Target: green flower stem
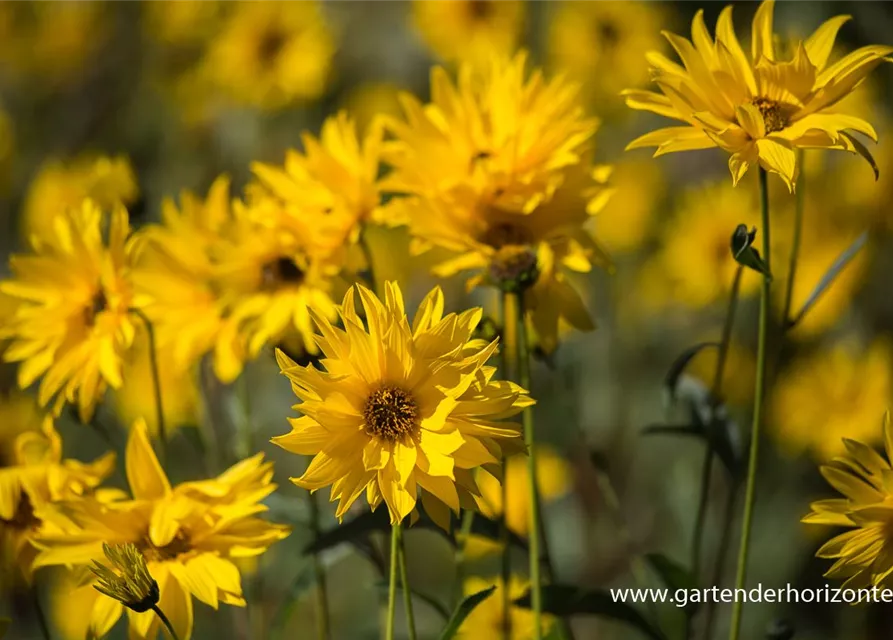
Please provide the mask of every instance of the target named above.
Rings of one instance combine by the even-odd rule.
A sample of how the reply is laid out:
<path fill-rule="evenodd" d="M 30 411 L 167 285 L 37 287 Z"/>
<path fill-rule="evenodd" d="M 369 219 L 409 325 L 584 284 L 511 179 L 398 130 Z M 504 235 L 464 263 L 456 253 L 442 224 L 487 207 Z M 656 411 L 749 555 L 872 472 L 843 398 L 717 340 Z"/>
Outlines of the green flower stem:
<path fill-rule="evenodd" d="M 413 607 L 412 602 L 412 594 L 408 578 L 407 561 L 403 532 L 402 527 L 398 529 L 399 535 L 399 565 L 400 577 L 404 600 L 409 638 L 411 640 L 417 640 Z"/>
<path fill-rule="evenodd" d="M 330 637 L 329 610 L 328 602 L 326 572 L 318 553 L 314 553 L 312 557 L 313 568 L 316 584 L 315 596 L 317 639 L 326 640 Z M 311 527 L 314 539 L 318 539 L 320 532 L 320 511 L 316 494 L 308 492 L 311 514 Z"/>
<path fill-rule="evenodd" d="M 539 497 L 537 486 L 535 441 L 533 416 L 531 408 L 526 408 L 522 413 L 522 419 L 525 443 L 528 449 L 529 533 L 529 565 L 531 600 L 534 619 L 534 640 L 542 640 L 542 602 L 540 564 Z M 516 294 L 516 304 L 520 311 L 517 315 L 517 322 L 519 333 L 518 345 L 519 383 L 526 391 L 531 389 L 530 358 L 527 331 L 522 305 L 521 294 Z"/>
<path fill-rule="evenodd" d="M 239 450 L 237 453 L 238 458 L 245 458 L 250 456 L 254 450 L 255 446 L 252 425 L 252 414 L 249 382 L 246 368 L 242 372 L 238 380 L 238 389 L 242 413 L 241 428 L 241 441 L 238 446 Z"/>
<path fill-rule="evenodd" d="M 456 555 L 456 574 L 453 597 L 453 606 L 457 605 L 462 598 L 465 574 L 466 550 L 473 525 L 475 513 L 472 509 L 467 509 L 463 511 L 462 518 L 458 540 L 458 545 Z M 473 470 L 476 476 L 476 470 Z"/>
<path fill-rule="evenodd" d="M 744 589 L 746 581 L 748 558 L 755 500 L 756 479 L 758 468 L 760 436 L 765 380 L 767 341 L 771 286 L 770 276 L 764 273 L 762 281 L 757 356 L 755 393 L 753 409 L 753 417 L 748 470 L 746 482 L 744 513 L 742 525 L 736 577 L 736 589 Z M 770 229 L 767 172 L 761 167 L 759 173 L 761 204 L 761 215 L 763 246 L 762 257 L 768 269 L 770 265 Z M 743 601 L 737 600 L 733 605 L 732 617 L 729 640 L 738 640 L 740 635 Z"/>
<path fill-rule="evenodd" d="M 44 640 L 52 640 L 52 636 L 44 609 L 40 597 L 37 584 L 32 584 L 31 589 L 30 589 L 32 596 L 35 614 Z"/>
<path fill-rule="evenodd" d="M 179 640 L 179 639 L 171 623 L 167 617 L 163 612 L 157 605 L 153 605 L 152 609 L 161 621 L 167 630 L 173 640 Z"/>
<path fill-rule="evenodd" d="M 724 509 L 722 530 L 716 558 L 710 585 L 722 585 L 724 570 L 727 558 L 739 487 L 737 479 L 729 486 Z M 713 632 L 716 620 L 717 605 L 712 599 L 707 602 L 707 608 L 704 639 L 710 639 L 714 637 Z"/>
<path fill-rule="evenodd" d="M 394 640 L 396 603 L 397 578 L 399 557 L 399 548 L 401 523 L 392 524 L 391 539 L 390 560 L 389 589 L 387 615 L 386 622 L 386 640 Z"/>
<path fill-rule="evenodd" d="M 518 343 L 518 328 L 520 312 L 520 303 L 518 297 L 512 293 L 503 293 L 502 300 L 502 336 L 503 340 L 502 351 L 503 377 L 508 380 L 517 380 L 519 348 Z M 508 528 L 506 518 L 506 510 L 508 502 L 508 477 L 505 471 L 507 467 L 505 457 L 502 462 L 503 476 L 501 487 L 500 538 L 502 547 L 501 568 L 501 575 L 503 586 L 501 591 L 503 618 L 502 630 L 504 639 L 508 640 L 512 637 L 511 618 L 511 596 L 509 587 L 511 579 L 511 551 Z"/>
<path fill-rule="evenodd" d="M 158 362 L 158 355 L 154 328 L 152 323 L 142 310 L 138 309 L 131 309 L 131 311 L 143 321 L 146 327 L 149 342 L 151 374 L 153 381 L 159 441 L 160 441 L 160 461 L 163 466 L 167 456 L 167 437 L 165 425 L 160 377 Z"/>
<path fill-rule="evenodd" d="M 790 316 L 800 247 L 804 212 L 805 172 L 804 164 L 805 154 L 803 149 L 799 149 L 797 161 L 800 170 L 796 184 L 795 203 L 795 216 L 792 243 L 786 287 L 782 319 L 782 326 L 787 329 L 791 320 Z"/>

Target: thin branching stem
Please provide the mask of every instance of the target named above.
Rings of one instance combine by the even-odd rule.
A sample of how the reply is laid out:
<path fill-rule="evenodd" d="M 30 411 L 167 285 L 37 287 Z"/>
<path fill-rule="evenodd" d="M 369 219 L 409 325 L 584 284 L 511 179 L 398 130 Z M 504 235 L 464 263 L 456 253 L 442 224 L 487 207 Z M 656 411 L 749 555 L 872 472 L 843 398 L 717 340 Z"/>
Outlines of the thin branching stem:
<path fill-rule="evenodd" d="M 173 640 L 179 640 L 179 639 L 171 623 L 160 607 L 153 605 L 152 610 L 158 617 L 170 635 Z"/>
<path fill-rule="evenodd" d="M 752 529 L 757 477 L 765 381 L 767 344 L 771 287 L 770 248 L 770 226 L 767 171 L 761 167 L 759 173 L 761 204 L 761 215 L 763 247 L 763 257 L 768 273 L 763 274 L 761 293 L 754 404 L 744 508 L 736 575 L 736 589 L 744 589 L 746 582 L 751 533 Z M 743 600 L 737 600 L 733 606 L 729 640 L 739 640 L 743 607 Z"/>

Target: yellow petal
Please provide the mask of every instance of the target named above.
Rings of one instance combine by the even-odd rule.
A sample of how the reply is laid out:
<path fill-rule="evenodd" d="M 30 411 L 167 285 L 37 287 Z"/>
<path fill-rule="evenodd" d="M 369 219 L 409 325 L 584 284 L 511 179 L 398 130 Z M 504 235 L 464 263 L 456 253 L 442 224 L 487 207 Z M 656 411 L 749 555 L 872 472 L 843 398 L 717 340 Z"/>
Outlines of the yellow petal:
<path fill-rule="evenodd" d="M 805 45 L 806 51 L 810 61 L 820 70 L 824 68 L 831 53 L 838 31 L 852 17 L 847 15 L 843 15 L 834 17 L 826 21 L 806 40 Z"/>
<path fill-rule="evenodd" d="M 89 626 L 90 632 L 97 638 L 102 638 L 106 636 L 121 617 L 123 610 L 123 605 L 118 601 L 112 598 L 102 595 L 96 599 L 91 612 Z"/>
<path fill-rule="evenodd" d="M 765 0 L 756 11 L 752 25 L 752 59 L 755 64 L 759 62 L 762 57 L 770 61 L 774 61 L 773 36 L 773 22 L 774 0 Z"/>
<path fill-rule="evenodd" d="M 171 490 L 170 484 L 156 456 L 149 440 L 147 428 L 144 419 L 139 419 L 132 427 L 126 450 L 126 475 L 134 498 L 138 500 L 149 500 L 161 498 L 169 494 Z"/>
<path fill-rule="evenodd" d="M 766 133 L 764 120 L 758 108 L 752 104 L 747 104 L 736 107 L 736 113 L 739 124 L 752 139 L 759 139 L 765 137 Z"/>
<path fill-rule="evenodd" d="M 756 145 L 761 165 L 767 170 L 778 174 L 785 182 L 791 192 L 793 192 L 798 170 L 796 159 L 796 153 L 790 143 L 770 138 L 764 138 L 756 141 Z"/>

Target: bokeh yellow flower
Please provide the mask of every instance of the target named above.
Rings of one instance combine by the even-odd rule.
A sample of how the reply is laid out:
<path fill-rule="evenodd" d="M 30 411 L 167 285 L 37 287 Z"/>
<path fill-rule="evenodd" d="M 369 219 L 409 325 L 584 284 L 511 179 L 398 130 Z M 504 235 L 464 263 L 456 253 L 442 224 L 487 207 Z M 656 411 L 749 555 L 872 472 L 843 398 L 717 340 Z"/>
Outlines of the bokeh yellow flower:
<path fill-rule="evenodd" d="M 474 497 L 480 493 L 472 470 L 481 467 L 494 473 L 504 454 L 522 448 L 518 424 L 498 422 L 533 404 L 524 390 L 512 383 L 494 380 L 495 368 L 486 363 L 496 353 L 497 344 L 471 338 L 481 318 L 480 308 L 443 316 L 444 300 L 439 287 L 431 291 L 420 305 L 411 326 L 404 311 L 403 295 L 396 283 L 387 282 L 384 303 L 361 284 L 349 289 L 339 310 L 344 330 L 312 312 L 320 335 L 316 338 L 324 355 L 322 371 L 311 365 L 300 367 L 279 351 L 276 358 L 301 402 L 295 406 L 304 416 L 290 420 L 292 431 L 272 441 L 292 453 L 315 456 L 303 476 L 291 480 L 311 492 L 332 485 L 331 501 L 339 500 L 336 516 L 340 519 L 363 491 L 373 510 L 384 501 L 395 524 L 415 512 L 419 496 L 427 514 L 445 530 L 450 528 L 450 511 L 476 508 Z M 361 300 L 366 322 L 356 312 L 356 296 Z"/>
<path fill-rule="evenodd" d="M 504 601 L 503 591 L 505 587 L 501 578 L 489 580 L 478 577 L 473 577 L 466 580 L 463 586 L 465 595 L 471 595 L 493 586 L 497 589 L 485 600 L 472 610 L 460 628 L 458 637 L 464 640 L 476 640 L 480 638 L 504 638 L 505 624 Z M 510 640 L 528 640 L 534 636 L 535 627 L 533 611 L 512 605 L 509 617 L 511 632 L 509 636 Z M 514 600 L 525 595 L 529 587 L 529 583 L 516 576 L 512 576 L 508 588 L 511 599 Z M 543 634 L 548 634 L 554 623 L 554 617 L 544 614 L 542 621 Z"/>
<path fill-rule="evenodd" d="M 623 105 L 620 91 L 631 86 L 642 86 L 650 80 L 648 64 L 642 56 L 643 51 L 661 51 L 667 46 L 659 34 L 666 25 L 666 10 L 656 2 L 606 0 L 595 2 L 566 1 L 548 5 L 557 6 L 548 27 L 547 45 L 549 60 L 555 70 L 565 72 L 574 79 L 581 82 L 586 99 L 598 113 L 610 112 Z"/>
<path fill-rule="evenodd" d="M 844 497 L 822 500 L 811 503 L 811 511 L 802 521 L 807 523 L 845 527 L 849 530 L 831 539 L 816 552 L 817 558 L 830 559 L 835 562 L 824 575 L 828 578 L 845 580 L 841 588 L 854 590 L 889 587 L 893 573 L 893 541 L 890 530 L 889 505 L 892 497 L 890 486 L 885 480 L 893 474 L 893 430 L 890 425 L 889 414 L 885 414 L 882 433 L 875 433 L 870 441 L 874 442 L 883 437 L 885 457 L 878 454 L 875 449 L 857 438 L 844 438 L 846 454 L 821 467 L 821 472 L 829 484 Z M 856 431 L 866 434 L 869 427 L 860 425 Z"/>
<path fill-rule="evenodd" d="M 852 133 L 861 133 L 877 142 L 875 127 L 861 118 L 832 109 L 893 51 L 893 47 L 873 45 L 863 47 L 828 65 L 828 61 L 839 29 L 850 17 L 841 15 L 824 22 L 806 41 L 797 43 L 791 60 L 777 60 L 773 29 L 774 0 L 764 0 L 754 16 L 750 60 L 745 54 L 734 32 L 731 6 L 725 8 L 718 19 L 715 42 L 705 26 L 703 10 L 698 11 L 692 23 L 692 41 L 667 31 L 665 35 L 681 59 L 683 67 L 655 51 L 647 55 L 653 78 L 663 93 L 631 89 L 624 92 L 628 106 L 681 121 L 685 124 L 653 131 L 631 142 L 627 148 L 658 147 L 655 156 L 671 152 L 718 147 L 730 153 L 729 166 L 735 185 L 750 167 L 757 165 L 780 176 L 792 191 L 799 170 L 796 148 L 838 149 L 860 154 L 873 164 L 870 152 Z"/>
<path fill-rule="evenodd" d="M 12 396 L 0 399 L 0 417 L 12 421 L 3 424 L 2 445 L 2 458 L 0 462 L 0 540 L 5 588 L 21 576 L 30 579 L 36 551 L 32 545 L 35 536 L 46 530 L 48 525 L 44 522 L 54 504 L 62 500 L 71 500 L 86 496 L 114 471 L 115 454 L 109 453 L 88 464 L 69 459 L 63 459 L 61 439 L 49 418 L 37 418 L 36 406 L 30 399 L 23 396 Z"/>
<path fill-rule="evenodd" d="M 42 165 L 28 187 L 20 222 L 22 234 L 28 242 L 35 235 L 53 234 L 54 219 L 69 209 L 79 207 L 84 199 L 91 198 L 103 211 L 108 211 L 118 204 L 131 205 L 139 194 L 136 178 L 130 163 L 125 157 L 83 156 L 68 162 L 50 159 Z"/>
<path fill-rule="evenodd" d="M 783 372 L 774 389 L 770 407 L 770 428 L 783 451 L 793 456 L 808 451 L 819 460 L 829 460 L 843 451 L 842 437 L 874 443 L 878 435 L 875 427 L 877 416 L 882 415 L 893 399 L 893 362 L 889 345 L 879 339 L 862 351 L 853 344 L 843 344 L 802 357 Z"/>
<path fill-rule="evenodd" d="M 667 190 L 666 180 L 659 164 L 638 160 L 627 156 L 616 164 L 610 178 L 613 194 L 603 210 L 596 216 L 593 224 L 599 240 L 612 255 L 631 252 L 639 248 L 657 231 L 658 227 L 655 214 L 662 203 Z"/>
<path fill-rule="evenodd" d="M 470 288 L 487 281 L 498 284 L 525 279 L 525 307 L 546 351 L 555 349 L 560 323 L 589 331 L 594 325 L 566 272 L 589 272 L 594 264 L 606 266 L 610 260 L 585 227 L 591 217 L 603 209 L 612 192 L 606 185 L 611 168 L 590 165 L 587 160 L 597 121 L 586 118 L 577 100 L 577 87 L 559 78 L 547 82 L 540 71 L 525 72 L 526 56 L 522 53 L 509 60 L 493 57 L 482 67 L 466 64 L 461 66 L 456 86 L 440 67 L 432 72 L 432 103 L 424 106 L 410 95 L 403 98 L 406 122 L 388 121 L 396 139 L 383 156 L 396 170 L 384 180 L 384 188 L 408 195 L 389 206 L 404 207 L 418 253 L 437 246 L 455 255 L 433 269 L 441 278 L 465 271 L 476 272 L 468 284 Z"/>
<path fill-rule="evenodd" d="M 237 2 L 228 7 L 228 15 L 220 31 L 213 40 L 202 65 L 202 74 L 213 89 L 237 103 L 268 109 L 280 109 L 294 102 L 310 100 L 320 97 L 326 89 L 332 70 L 332 59 L 336 49 L 335 37 L 323 14 L 321 3 L 309 0 L 299 0 L 292 2 Z"/>
<path fill-rule="evenodd" d="M 436 56 L 446 61 L 465 60 L 482 60 L 492 53 L 507 55 L 513 53 L 521 37 L 525 19 L 525 3 L 519 0 L 457 0 L 449 2 L 434 2 L 423 0 L 414 0 L 412 4 L 412 15 L 413 21 L 424 41 Z"/>
<path fill-rule="evenodd" d="M 753 350 L 733 339 L 728 347 L 721 386 L 722 397 L 727 403 L 741 407 L 749 405 L 752 401 L 755 385 L 756 364 Z M 702 350 L 692 359 L 687 371 L 702 382 L 708 389 L 712 388 L 715 379 L 718 354 L 718 349 L 711 348 Z"/>
<path fill-rule="evenodd" d="M 216 609 L 221 603 L 244 607 L 240 575 L 233 558 L 260 555 L 272 544 L 288 535 L 287 527 L 270 523 L 256 516 L 265 509 L 259 502 L 275 489 L 269 463 L 263 464 L 260 455 L 245 461 L 213 480 L 172 487 L 152 449 L 145 424 L 138 422 L 131 429 L 126 452 L 126 472 L 133 498 L 104 502 L 85 500 L 64 504 L 64 526 L 59 532 L 44 532 L 35 543 L 40 548 L 34 567 L 65 565 L 77 569 L 104 557 L 103 544 L 133 544 L 142 552 L 152 576 L 157 580 L 161 596 L 159 603 L 180 638 L 187 640 L 192 637 L 193 615 L 193 597 Z M 99 637 L 106 635 L 122 615 L 124 606 L 111 598 L 97 598 L 90 613 L 90 632 Z M 138 613 L 128 610 L 130 638 L 152 640 L 159 634 L 160 622 L 153 612 Z M 206 493 L 209 486 L 217 488 L 213 495 Z M 249 484 L 235 486 L 246 478 L 250 478 Z"/>
<path fill-rule="evenodd" d="M 66 402 L 76 404 L 81 421 L 88 421 L 107 387 L 119 388 L 122 383 L 122 358 L 133 342 L 136 327 L 132 310 L 138 303 L 133 294 L 129 271 L 134 250 L 127 212 L 120 204 L 110 214 L 107 241 L 103 239 L 103 212 L 92 200 L 85 200 L 79 208 L 55 217 L 52 235 L 34 238 L 32 254 L 17 255 L 9 258 L 14 277 L 0 282 L 0 290 L 18 300 L 15 318 L 0 334 L 12 340 L 3 357 L 8 362 L 19 362 L 18 381 L 21 388 L 26 388 L 42 377 L 37 396 L 43 407 L 54 400 L 53 409 L 56 414 Z"/>
<path fill-rule="evenodd" d="M 686 190 L 677 205 L 675 215 L 663 228 L 660 236 L 661 246 L 644 269 L 643 277 L 657 279 L 659 286 L 643 290 L 650 293 L 651 301 L 657 308 L 678 302 L 696 309 L 718 303 L 723 304 L 728 300 L 738 265 L 731 251 L 731 236 L 738 224 L 745 224 L 749 228 L 756 222 L 758 207 L 756 195 L 751 190 L 737 189 L 727 183 L 715 183 Z M 743 269 L 740 296 L 746 296 L 755 292 L 759 285 L 759 275 L 748 269 Z"/>

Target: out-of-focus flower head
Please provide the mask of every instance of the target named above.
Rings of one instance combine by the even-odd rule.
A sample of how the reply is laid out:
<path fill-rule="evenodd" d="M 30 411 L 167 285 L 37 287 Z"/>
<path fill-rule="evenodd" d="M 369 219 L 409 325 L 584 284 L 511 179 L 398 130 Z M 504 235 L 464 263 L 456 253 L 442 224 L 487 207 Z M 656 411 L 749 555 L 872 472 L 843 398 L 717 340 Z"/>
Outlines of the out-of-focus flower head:
<path fill-rule="evenodd" d="M 464 638 L 504 637 L 505 612 L 503 591 L 506 587 L 500 577 L 488 580 L 480 577 L 473 577 L 466 580 L 463 586 L 464 595 L 472 595 L 495 585 L 496 590 L 485 600 L 473 609 L 460 628 L 459 637 Z M 534 613 L 528 609 L 512 606 L 509 616 L 511 631 L 509 636 L 510 640 L 526 640 L 534 636 L 535 630 Z M 516 576 L 512 576 L 508 586 L 510 597 L 512 601 L 525 595 L 529 588 L 529 583 Z M 553 616 L 545 615 L 542 620 L 543 633 L 548 633 L 554 623 Z"/>
<path fill-rule="evenodd" d="M 729 166 L 735 185 L 750 167 L 758 165 L 780 176 L 792 191 L 799 171 L 797 148 L 839 149 L 862 155 L 873 165 L 869 150 L 852 134 L 861 133 L 877 142 L 875 127 L 861 118 L 840 112 L 835 108 L 875 67 L 893 53 L 893 47 L 877 45 L 863 47 L 828 65 L 838 30 L 850 19 L 842 15 L 826 21 L 806 40 L 798 43 L 790 60 L 776 60 L 773 27 L 774 0 L 764 0 L 753 18 L 751 56 L 747 58 L 734 32 L 731 6 L 725 8 L 718 19 L 715 41 L 707 30 L 701 9 L 692 22 L 692 41 L 665 31 L 665 35 L 683 62 L 681 66 L 655 51 L 647 55 L 653 78 L 663 93 L 631 89 L 624 92 L 628 106 L 678 120 L 685 124 L 653 131 L 631 142 L 627 148 L 657 147 L 655 155 L 717 146 L 730 153 Z"/>
<path fill-rule="evenodd" d="M 402 222 L 389 215 L 389 210 L 380 206 L 381 200 L 379 188 L 379 163 L 384 129 L 375 121 L 360 140 L 354 120 L 343 111 L 324 121 L 319 139 L 306 132 L 302 135 L 303 153 L 293 150 L 288 151 L 283 168 L 256 162 L 252 168 L 261 185 L 288 209 L 319 220 L 320 225 L 343 229 L 338 244 L 346 237 L 354 238 L 364 222 L 398 224 Z"/>
<path fill-rule="evenodd" d="M 747 406 L 752 401 L 755 385 L 756 364 L 753 352 L 744 345 L 733 339 L 728 346 L 721 385 L 721 397 L 730 404 L 738 406 Z M 718 349 L 704 349 L 693 358 L 687 370 L 691 374 L 702 382 L 707 388 L 711 388 L 715 380 L 718 353 Z"/>
<path fill-rule="evenodd" d="M 430 2 L 423 0 L 414 0 L 412 4 L 412 19 L 424 41 L 436 56 L 446 61 L 467 60 L 483 60 L 491 54 L 510 55 L 516 49 L 524 27 L 525 10 L 524 2 L 517 0 L 458 0 L 450 2 Z"/>
<path fill-rule="evenodd" d="M 577 100 L 577 87 L 559 78 L 547 82 L 538 70 L 528 76 L 525 70 L 526 55 L 520 54 L 511 59 L 491 58 L 485 66 L 461 65 L 457 86 L 453 85 L 443 68 L 432 71 L 432 103 L 423 106 L 415 97 L 403 96 L 406 122 L 388 121 L 397 139 L 387 147 L 385 158 L 396 170 L 384 180 L 383 188 L 408 195 L 388 206 L 405 208 L 418 253 L 435 246 L 458 255 L 434 268 L 435 274 L 445 277 L 463 271 L 476 271 L 468 287 L 488 281 L 503 286 L 512 283 L 525 291 L 525 305 L 546 350 L 555 349 L 560 322 L 586 331 L 594 326 L 576 291 L 569 283 L 565 271 L 589 272 L 594 264 L 606 266 L 610 259 L 584 227 L 591 217 L 602 210 L 612 191 L 606 184 L 611 168 L 602 166 L 593 167 L 586 161 L 597 122 L 586 118 Z"/>
<path fill-rule="evenodd" d="M 303 476 L 291 480 L 312 492 L 331 485 L 331 501 L 339 500 L 336 516 L 340 519 L 363 492 L 373 510 L 385 502 L 393 524 L 416 512 L 419 496 L 426 512 L 441 528 L 450 529 L 450 510 L 458 515 L 460 508 L 476 509 L 475 497 L 479 492 L 473 470 L 479 467 L 496 474 L 503 455 L 522 448 L 518 424 L 500 422 L 533 403 L 525 390 L 510 382 L 494 380 L 495 368 L 486 364 L 496 351 L 496 343 L 470 337 L 481 318 L 480 308 L 444 316 L 444 299 L 439 287 L 431 291 L 420 305 L 410 326 L 398 284 L 387 282 L 384 303 L 361 284 L 349 289 L 339 310 L 344 329 L 334 327 L 329 321 L 313 312 L 320 335 L 316 338 L 325 357 L 321 362 L 324 370 L 299 366 L 279 351 L 276 358 L 301 402 L 295 407 L 304 415 L 290 421 L 293 431 L 272 441 L 292 453 L 315 456 Z M 362 301 L 365 323 L 356 312 L 356 296 Z"/>
<path fill-rule="evenodd" d="M 122 384 L 122 360 L 133 342 L 136 329 L 132 310 L 141 304 L 133 292 L 130 273 L 136 243 L 131 236 L 127 212 L 120 204 L 110 213 L 107 238 L 103 237 L 103 213 L 94 201 L 84 200 L 80 207 L 55 217 L 50 233 L 32 237 L 32 253 L 11 256 L 10 261 L 13 277 L 0 282 L 0 290 L 17 299 L 16 312 L 9 326 L 3 327 L 0 336 L 12 340 L 3 357 L 7 362 L 19 362 L 18 381 L 21 388 L 27 388 L 40 378 L 38 398 L 41 405 L 53 404 L 53 412 L 58 413 L 66 402 L 76 404 L 80 418 L 88 422 L 107 387 L 119 388 Z"/>
<path fill-rule="evenodd" d="M 641 291 L 647 294 L 648 302 L 659 308 L 675 302 L 698 308 L 727 301 L 738 265 L 731 250 L 731 237 L 739 223 L 751 227 L 757 220 L 758 202 L 755 194 L 750 190 L 735 189 L 729 183 L 717 183 L 687 190 L 678 204 L 676 214 L 664 227 L 661 234 L 661 247 L 643 270 L 642 278 L 657 280 L 658 286 L 645 286 Z M 746 296 L 756 291 L 759 285 L 758 273 L 745 268 L 742 274 L 740 294 Z"/>
<path fill-rule="evenodd" d="M 356 87 L 348 93 L 343 104 L 345 109 L 356 122 L 358 130 L 367 131 L 371 124 L 382 115 L 390 117 L 400 117 L 401 111 L 399 96 L 404 91 L 396 85 L 386 82 L 367 82 Z"/>
<path fill-rule="evenodd" d="M 828 460 L 843 451 L 842 437 L 871 442 L 877 439 L 876 420 L 891 403 L 893 388 L 891 351 L 887 343 L 877 340 L 864 352 L 852 344 L 840 345 L 813 353 L 796 361 L 782 375 L 775 387 L 771 405 L 771 429 L 782 450 L 792 455 L 808 450 L 819 460 Z"/>
<path fill-rule="evenodd" d="M 133 274 L 134 285 L 148 299 L 144 311 L 153 322 L 160 350 L 169 352 L 178 375 L 193 365 L 205 354 L 213 350 L 222 330 L 224 310 L 215 280 L 216 274 L 213 255 L 232 219 L 228 177 L 220 176 L 211 186 L 204 200 L 187 191 L 181 193 L 179 206 L 169 198 L 162 203 L 162 222 L 139 230 L 145 241 Z"/>
<path fill-rule="evenodd" d="M 139 193 L 135 176 L 130 163 L 125 157 L 84 156 L 68 162 L 52 159 L 45 162 L 29 185 L 26 195 L 20 224 L 24 237 L 29 241 L 34 235 L 54 234 L 53 227 L 57 216 L 69 209 L 81 206 L 83 200 L 89 198 L 102 210 L 108 211 L 118 204 L 130 205 L 136 200 Z"/>
<path fill-rule="evenodd" d="M 2 587 L 9 587 L 20 576 L 30 579 L 35 551 L 31 540 L 49 526 L 44 520 L 55 503 L 64 500 L 75 500 L 87 495 L 113 472 L 115 460 L 114 453 L 109 453 L 88 464 L 69 459 L 63 459 L 61 438 L 54 428 L 51 420 L 40 415 L 34 402 L 28 397 L 18 394 L 0 398 L 0 418 L 4 419 L 0 442 L 2 457 L 0 461 L 0 540 L 4 578 Z M 17 572 L 10 569 L 17 566 Z"/>
<path fill-rule="evenodd" d="M 274 543 L 288 536 L 288 527 L 267 522 L 256 515 L 265 509 L 259 502 L 275 489 L 267 473 L 257 476 L 261 481 L 228 501 L 207 500 L 188 485 L 171 486 L 152 449 L 145 424 L 137 423 L 131 429 L 126 452 L 126 472 L 133 498 L 103 502 L 87 499 L 61 505 L 66 524 L 60 530 L 43 532 L 34 543 L 39 550 L 34 566 L 69 566 L 78 570 L 104 558 L 103 545 L 133 544 L 143 557 L 149 573 L 157 581 L 160 593 L 159 606 L 170 620 L 178 636 L 187 640 L 191 637 L 193 620 L 193 597 L 216 609 L 221 603 L 244 607 L 240 574 L 232 559 L 262 554 Z M 123 614 L 124 605 L 116 600 L 97 598 L 90 614 L 90 631 L 96 638 L 105 636 Z M 154 613 L 128 610 L 130 637 L 145 640 L 155 639 L 160 631 L 160 622 Z M 224 472 L 217 480 L 224 489 L 231 485 Z M 260 455 L 252 459 L 254 466 L 261 466 Z M 93 590 L 89 583 L 82 588 Z"/>
<path fill-rule="evenodd" d="M 654 214 L 666 193 L 666 182 L 659 164 L 634 160 L 630 161 L 628 156 L 614 166 L 614 170 L 610 178 L 613 194 L 603 211 L 595 218 L 594 225 L 598 238 L 612 254 L 630 252 L 640 247 L 655 232 L 657 227 Z"/>
<path fill-rule="evenodd" d="M 656 3 L 650 2 L 607 1 L 581 2 L 568 1 L 559 3 L 549 24 L 547 47 L 551 65 L 554 69 L 564 71 L 582 83 L 584 95 L 598 113 L 611 111 L 622 105 L 621 90 L 631 86 L 642 86 L 650 80 L 647 61 L 642 57 L 642 51 L 661 51 L 667 46 L 660 36 L 660 31 L 666 24 L 665 10 Z"/>
<path fill-rule="evenodd" d="M 36 77 L 51 87 L 65 86 L 76 82 L 85 76 L 85 69 L 102 48 L 109 34 L 109 7 L 100 2 L 51 2 L 47 3 L 4 3 L 0 9 L 0 61 L 6 74 L 10 74 L 14 80 L 32 89 Z"/>
<path fill-rule="evenodd" d="M 201 74 L 214 91 L 237 103 L 268 109 L 279 109 L 298 101 L 312 100 L 321 96 L 326 88 L 332 71 L 332 59 L 336 49 L 335 37 L 324 16 L 319 1 L 300 0 L 293 2 L 244 2 L 232 3 L 220 32 L 214 39 L 202 64 Z"/>
<path fill-rule="evenodd" d="M 893 474 L 893 430 L 890 425 L 889 414 L 885 414 L 882 433 L 873 435 L 868 441 L 877 442 L 879 434 L 883 439 L 885 456 L 880 455 L 876 450 L 857 437 L 842 439 L 847 453 L 820 468 L 827 482 L 843 497 L 816 501 L 811 504 L 811 512 L 802 519 L 806 523 L 845 527 L 847 531 L 831 539 L 816 552 L 816 557 L 835 561 L 824 575 L 828 578 L 844 580 L 841 588 L 854 590 L 889 587 L 893 573 L 891 554 L 890 521 L 887 513 L 892 496 L 889 484 L 884 480 Z M 867 427 L 860 426 L 856 431 L 866 433 Z"/>

